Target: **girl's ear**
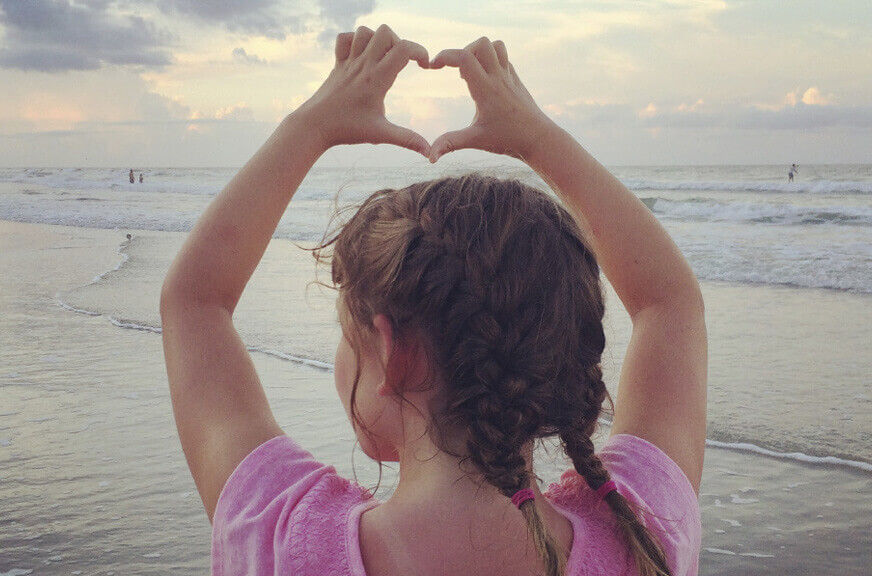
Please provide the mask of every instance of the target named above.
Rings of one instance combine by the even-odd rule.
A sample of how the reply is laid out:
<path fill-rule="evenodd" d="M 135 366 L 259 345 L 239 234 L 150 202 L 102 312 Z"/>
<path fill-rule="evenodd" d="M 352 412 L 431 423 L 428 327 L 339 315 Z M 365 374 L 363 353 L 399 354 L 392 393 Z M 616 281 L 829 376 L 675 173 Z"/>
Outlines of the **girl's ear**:
<path fill-rule="evenodd" d="M 394 347 L 394 337 L 392 325 L 388 317 L 383 314 L 378 314 L 373 317 L 372 322 L 376 332 L 378 351 L 379 357 L 383 365 L 387 365 Z"/>
<path fill-rule="evenodd" d="M 374 316 L 372 321 L 375 331 L 377 351 L 381 364 L 384 369 L 385 379 L 377 386 L 377 393 L 381 396 L 387 396 L 393 393 L 396 389 L 397 384 L 396 380 L 393 376 L 392 364 L 396 364 L 394 360 L 395 345 L 393 329 L 391 322 L 384 314 L 378 314 Z"/>
<path fill-rule="evenodd" d="M 375 333 L 375 343 L 379 360 L 383 369 L 384 379 L 377 387 L 377 393 L 381 396 L 389 396 L 395 394 L 417 389 L 428 380 L 428 365 L 420 343 L 414 333 L 406 334 L 399 340 L 391 322 L 385 314 L 378 314 L 373 319 L 373 325 Z"/>

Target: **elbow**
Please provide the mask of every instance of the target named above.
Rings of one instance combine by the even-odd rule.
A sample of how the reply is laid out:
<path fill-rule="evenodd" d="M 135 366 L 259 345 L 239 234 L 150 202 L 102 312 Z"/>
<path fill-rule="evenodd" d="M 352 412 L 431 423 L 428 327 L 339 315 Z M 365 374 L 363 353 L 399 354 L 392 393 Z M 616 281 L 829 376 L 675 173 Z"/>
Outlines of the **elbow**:
<path fill-rule="evenodd" d="M 691 275 L 691 280 L 687 284 L 680 292 L 680 296 L 675 300 L 669 308 L 672 314 L 677 318 L 681 318 L 683 323 L 689 326 L 693 326 L 695 330 L 701 331 L 704 336 L 707 332 L 705 317 L 705 304 L 703 294 L 700 286 L 695 276 Z"/>
<path fill-rule="evenodd" d="M 699 282 L 691 271 L 678 282 L 674 277 L 669 284 L 660 288 L 657 297 L 652 297 L 645 303 L 633 309 L 628 308 L 631 320 L 635 322 L 637 316 L 641 314 L 646 315 L 652 311 L 657 311 L 672 317 L 679 317 L 697 324 L 705 322 L 705 304 L 703 294 Z"/>
<path fill-rule="evenodd" d="M 197 282 L 184 268 L 175 263 L 170 268 L 161 287 L 160 298 L 160 313 L 163 321 L 183 310 L 192 308 L 202 302 L 203 298 L 202 290 L 198 287 L 201 283 Z"/>
<path fill-rule="evenodd" d="M 161 288 L 159 309 L 161 318 L 164 322 L 185 302 L 186 298 L 178 280 L 171 270 L 165 279 Z"/>
<path fill-rule="evenodd" d="M 173 265 L 167 275 L 162 286 L 160 296 L 160 313 L 162 321 L 165 322 L 181 315 L 201 311 L 223 310 L 232 315 L 238 299 L 214 289 L 207 288 L 212 283 L 206 278 L 200 278 L 195 275 L 181 272 Z"/>
<path fill-rule="evenodd" d="M 705 313 L 705 302 L 699 281 L 687 262 L 685 261 L 683 266 L 673 274 L 669 288 L 662 304 L 667 308 L 680 312 L 688 318 L 697 317 L 704 321 Z"/>
<path fill-rule="evenodd" d="M 697 314 L 701 318 L 704 320 L 705 314 L 705 304 L 703 295 L 700 284 L 695 275 L 691 274 L 691 278 L 688 283 L 686 301 L 688 308 Z"/>

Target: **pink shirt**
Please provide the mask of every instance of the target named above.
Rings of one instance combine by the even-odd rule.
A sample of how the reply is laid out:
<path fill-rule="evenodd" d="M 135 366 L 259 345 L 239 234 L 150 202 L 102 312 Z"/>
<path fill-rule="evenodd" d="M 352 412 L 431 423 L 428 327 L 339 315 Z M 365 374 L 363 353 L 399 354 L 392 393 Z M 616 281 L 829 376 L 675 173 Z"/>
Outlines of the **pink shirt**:
<path fill-rule="evenodd" d="M 229 478 L 221 494 L 213 517 L 212 572 L 214 576 L 268 575 L 321 576 L 365 576 L 359 543 L 359 522 L 362 512 L 379 504 L 366 489 L 337 475 L 334 468 L 320 463 L 288 437 L 282 435 L 264 443 L 245 458 Z M 675 576 L 696 576 L 701 542 L 701 523 L 697 499 L 691 485 L 677 465 L 655 446 L 635 436 L 617 435 L 609 439 L 599 455 L 623 495 L 646 511 L 644 521 L 660 540 Z M 544 493 L 548 500 L 573 523 L 574 537 L 566 575 L 632 575 L 633 562 L 621 536 L 613 513 L 574 471 L 568 471 Z"/>

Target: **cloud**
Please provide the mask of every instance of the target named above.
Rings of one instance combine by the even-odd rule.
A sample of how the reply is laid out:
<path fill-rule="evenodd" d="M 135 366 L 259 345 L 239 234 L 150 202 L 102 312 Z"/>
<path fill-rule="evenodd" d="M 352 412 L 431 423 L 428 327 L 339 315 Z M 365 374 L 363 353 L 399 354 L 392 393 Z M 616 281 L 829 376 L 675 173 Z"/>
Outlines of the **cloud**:
<path fill-rule="evenodd" d="M 641 118 L 649 118 L 654 117 L 658 115 L 658 109 L 656 105 L 651 101 L 645 108 L 638 112 L 638 116 Z"/>
<path fill-rule="evenodd" d="M 699 99 L 692 104 L 688 105 L 687 103 L 683 102 L 675 108 L 675 112 L 687 113 L 691 113 L 699 111 L 700 107 L 704 105 L 704 99 Z"/>
<path fill-rule="evenodd" d="M 191 109 L 179 100 L 156 93 L 133 71 L 117 67 L 94 71 L 81 71 L 74 77 L 67 75 L 34 75 L 21 71 L 4 71 L 0 80 L 4 87 L 0 94 L 0 134 L 5 135 L 74 132 L 120 129 L 124 127 L 164 124 L 169 121 L 181 121 L 191 116 Z"/>
<path fill-rule="evenodd" d="M 322 43 L 331 44 L 336 32 L 352 29 L 358 17 L 374 10 L 376 0 L 210 0 L 0 0 L 0 26 L 5 34 L 0 45 L 0 68 L 48 72 L 100 69 L 108 65 L 131 66 L 160 69 L 172 63 L 171 48 L 176 48 L 181 39 L 168 32 L 169 27 L 177 31 L 180 24 L 216 26 L 233 33 L 284 41 L 288 35 L 317 34 Z M 259 57 L 238 50 L 232 55 L 237 62 L 248 64 L 264 63 Z M 156 21 L 165 24 L 168 28 L 156 25 Z"/>
<path fill-rule="evenodd" d="M 0 0 L 0 21 L 5 29 L 4 47 L 0 47 L 0 67 L 49 72 L 69 70 L 92 70 L 108 65 L 130 65 L 159 68 L 170 64 L 171 60 L 167 47 L 171 40 L 170 35 L 139 16 L 109 13 L 109 2 L 94 0 L 80 4 L 73 4 L 68 0 Z"/>
<path fill-rule="evenodd" d="M 352 31 L 358 18 L 372 12 L 375 8 L 375 0 L 318 0 L 320 11 L 320 15 L 323 21 L 324 28 L 319 37 L 319 41 L 323 44 L 331 46 L 338 32 Z"/>
<path fill-rule="evenodd" d="M 189 114 L 186 124 L 186 130 L 190 132 L 197 132 L 201 133 L 210 131 L 222 124 L 233 123 L 256 124 L 252 109 L 246 103 L 242 102 L 237 104 L 221 108 L 210 113 L 195 111 Z"/>
<path fill-rule="evenodd" d="M 218 109 L 214 113 L 212 117 L 217 120 L 250 122 L 254 121 L 253 113 L 250 107 L 246 103 L 242 102 L 237 104 Z"/>
<path fill-rule="evenodd" d="M 872 107 L 811 105 L 800 101 L 792 106 L 785 106 L 779 109 L 771 109 L 756 107 L 729 107 L 714 111 L 676 111 L 657 114 L 644 119 L 649 126 L 664 128 L 720 128 L 744 130 L 815 130 L 833 128 L 872 128 Z"/>
<path fill-rule="evenodd" d="M 801 103 L 809 105 L 820 105 L 825 106 L 831 104 L 834 99 L 833 95 L 823 96 L 817 87 L 811 87 L 806 90 L 801 99 Z"/>
<path fill-rule="evenodd" d="M 254 54 L 249 54 L 243 47 L 237 47 L 232 52 L 232 57 L 235 63 L 250 65 L 261 65 L 266 64 L 266 61 Z"/>
<path fill-rule="evenodd" d="M 181 14 L 211 25 L 219 25 L 231 31 L 240 32 L 284 41 L 289 30 L 301 31 L 301 19 L 297 16 L 287 14 L 282 7 L 284 3 L 278 0 L 157 0 L 157 7 L 164 12 L 170 14 Z"/>
<path fill-rule="evenodd" d="M 806 103 L 801 99 L 790 105 L 773 108 L 732 104 L 716 106 L 699 99 L 692 104 L 683 103 L 669 106 L 652 102 L 643 107 L 626 104 L 603 104 L 594 102 L 578 101 L 559 106 L 549 107 L 549 111 L 559 123 L 579 133 L 607 128 L 617 131 L 642 129 L 651 134 L 658 134 L 665 129 L 736 131 L 743 132 L 750 130 L 777 131 L 815 131 L 831 129 L 865 130 L 872 127 L 872 106 L 841 106 Z M 812 92 L 806 91 L 808 101 L 824 101 Z"/>
<path fill-rule="evenodd" d="M 375 0 L 299 0 L 292 2 L 277 0 L 248 0 L 244 2 L 239 0 L 157 0 L 157 7 L 166 14 L 180 14 L 207 24 L 221 26 L 228 30 L 284 41 L 288 34 L 302 34 L 313 29 L 322 29 L 318 40 L 329 45 L 338 32 L 352 30 L 358 17 L 368 14 L 375 9 Z M 91 0 L 99 3 L 106 0 Z"/>
<path fill-rule="evenodd" d="M 734 115 L 734 125 L 739 128 L 750 128 L 784 130 L 809 130 L 838 127 L 851 128 L 872 128 L 872 107 L 848 106 L 834 106 L 812 105 L 800 102 L 793 107 L 788 107 L 778 110 L 770 110 L 754 108 L 745 109 Z"/>

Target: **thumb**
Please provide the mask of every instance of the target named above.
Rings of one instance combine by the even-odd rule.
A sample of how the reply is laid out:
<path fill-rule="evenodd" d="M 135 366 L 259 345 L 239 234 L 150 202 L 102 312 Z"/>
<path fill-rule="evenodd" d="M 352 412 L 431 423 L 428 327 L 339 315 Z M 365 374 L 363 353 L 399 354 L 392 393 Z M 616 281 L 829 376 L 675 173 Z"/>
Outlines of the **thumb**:
<path fill-rule="evenodd" d="M 431 163 L 434 163 L 443 155 L 457 150 L 471 148 L 477 148 L 476 143 L 480 130 L 474 126 L 470 126 L 460 130 L 447 132 L 441 135 L 435 140 L 430 149 L 429 159 Z"/>
<path fill-rule="evenodd" d="M 382 133 L 382 143 L 392 144 L 398 146 L 414 151 L 426 157 L 430 156 L 431 147 L 427 140 L 417 133 L 407 128 L 401 127 L 387 121 L 385 121 Z"/>

